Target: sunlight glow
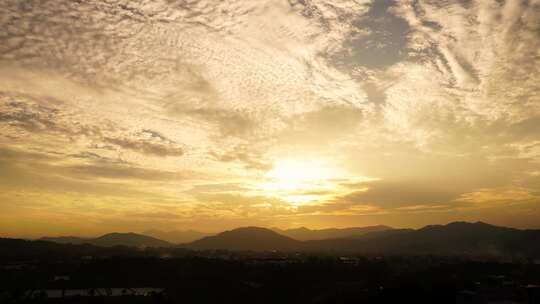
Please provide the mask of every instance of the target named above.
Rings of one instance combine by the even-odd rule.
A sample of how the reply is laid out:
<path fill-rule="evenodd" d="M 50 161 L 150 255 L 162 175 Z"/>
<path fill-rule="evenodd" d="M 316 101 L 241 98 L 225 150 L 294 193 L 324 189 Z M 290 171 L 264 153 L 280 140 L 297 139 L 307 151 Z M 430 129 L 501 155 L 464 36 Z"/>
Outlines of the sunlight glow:
<path fill-rule="evenodd" d="M 337 186 L 335 182 L 342 174 L 339 170 L 330 163 L 320 160 L 307 160 L 285 159 L 276 162 L 273 168 L 266 175 L 266 180 L 260 187 L 262 191 L 271 194 L 291 203 L 296 204 L 305 203 L 321 199 L 326 195 L 325 193 L 335 190 Z"/>
<path fill-rule="evenodd" d="M 313 182 L 325 180 L 333 178 L 337 175 L 337 170 L 330 167 L 327 163 L 320 161 L 308 160 L 293 160 L 289 159 L 277 162 L 272 170 L 267 173 L 267 177 L 274 179 L 280 182 L 285 182 L 296 185 L 308 182 Z"/>

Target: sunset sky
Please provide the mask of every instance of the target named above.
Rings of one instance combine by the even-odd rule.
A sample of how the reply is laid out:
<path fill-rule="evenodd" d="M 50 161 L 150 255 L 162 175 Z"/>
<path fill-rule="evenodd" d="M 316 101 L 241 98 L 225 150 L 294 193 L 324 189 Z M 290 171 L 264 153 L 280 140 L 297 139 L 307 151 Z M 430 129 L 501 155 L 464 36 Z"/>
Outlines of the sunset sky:
<path fill-rule="evenodd" d="M 520 228 L 540 228 L 540 0 L 223 0 L 48 0 L 1 0 L 0 5 L 0 235 L 22 237 L 65 235 L 91 236 L 114 231 L 194 229 L 209 232 L 249 225 L 288 228 L 303 226 L 314 228 L 360 226 L 382 224 L 398 227 L 414 227 L 457 220 L 480 221 Z"/>

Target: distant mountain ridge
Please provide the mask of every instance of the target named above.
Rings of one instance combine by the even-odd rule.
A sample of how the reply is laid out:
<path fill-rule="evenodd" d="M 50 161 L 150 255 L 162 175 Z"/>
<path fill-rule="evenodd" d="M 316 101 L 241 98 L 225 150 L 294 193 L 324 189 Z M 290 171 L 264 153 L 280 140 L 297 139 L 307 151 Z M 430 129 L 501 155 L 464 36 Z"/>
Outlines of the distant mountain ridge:
<path fill-rule="evenodd" d="M 141 233 L 144 235 L 150 236 L 152 237 L 172 243 L 178 244 L 183 243 L 191 242 L 205 237 L 214 235 L 215 234 L 202 232 L 194 230 L 181 230 L 163 231 L 153 229 L 155 230 L 148 230 Z"/>
<path fill-rule="evenodd" d="M 281 235 L 276 232 L 269 229 L 257 227 L 244 227 L 220 233 L 214 236 L 210 236 L 181 246 L 186 248 L 203 250 L 208 249 L 246 250 L 257 251 L 268 251 L 272 250 L 289 251 L 301 249 L 302 242 L 298 241 L 286 236 Z"/>
<path fill-rule="evenodd" d="M 317 230 L 304 227 L 283 230 L 278 228 L 271 229 L 281 234 L 292 238 L 300 241 L 315 240 L 333 239 L 340 238 L 351 238 L 364 235 L 368 233 L 382 231 L 386 231 L 394 228 L 388 226 L 382 225 L 376 225 L 374 226 L 359 227 L 341 228 L 333 228 L 321 229 Z"/>
<path fill-rule="evenodd" d="M 427 226 L 417 230 L 411 229 L 394 229 L 369 232 L 362 235 L 345 238 L 303 241 L 296 240 L 265 228 L 253 227 L 240 228 L 225 232 L 190 243 L 181 245 L 181 247 L 200 250 L 213 249 L 264 251 L 270 250 L 316 252 L 342 252 L 372 254 L 426 254 L 449 255 L 485 255 L 540 256 L 540 230 L 522 230 L 495 226 L 480 222 L 475 223 L 455 222 L 445 225 L 435 225 Z"/>
<path fill-rule="evenodd" d="M 446 225 L 429 225 L 417 230 L 409 229 L 400 229 L 369 233 L 356 239 L 311 241 L 306 243 L 308 249 L 334 248 L 338 250 L 362 253 L 385 254 L 425 254 L 448 255 L 500 255 L 523 256 L 540 256 L 540 230 L 522 230 L 496 226 L 480 222 L 473 223 L 463 222 L 454 222 Z"/>
<path fill-rule="evenodd" d="M 464 255 L 485 255 L 527 257 L 540 257 L 540 230 L 523 230 L 496 226 L 480 222 L 473 223 L 463 222 L 454 222 L 444 225 L 431 225 L 418 229 L 389 229 L 385 226 L 373 226 L 368 229 L 362 228 L 363 233 L 343 237 L 315 240 L 298 240 L 269 229 L 257 227 L 245 227 L 223 232 L 213 236 L 209 236 L 190 242 L 186 242 L 174 247 L 197 250 L 222 249 L 226 250 L 251 251 L 281 251 L 314 252 L 394 255 L 405 254 Z M 71 237 L 45 238 L 41 240 L 67 244 L 88 244 L 96 246 L 107 247 L 120 245 L 135 247 L 171 247 L 171 243 L 148 236 L 134 233 L 112 233 L 96 238 L 83 238 Z M 344 231 L 339 231 L 336 235 L 341 236 Z M 306 233 L 307 228 L 302 228 L 302 232 Z M 331 229 L 332 233 L 337 233 Z"/>
<path fill-rule="evenodd" d="M 43 237 L 38 240 L 53 242 L 63 244 L 82 244 L 86 243 L 91 240 L 93 239 L 91 238 L 87 238 L 71 236 L 61 236 L 57 237 Z"/>
<path fill-rule="evenodd" d="M 133 233 L 109 233 L 96 238 L 63 237 L 44 237 L 39 240 L 65 244 L 87 244 L 104 247 L 122 246 L 139 247 L 169 247 L 173 245 L 168 242 L 149 236 Z"/>

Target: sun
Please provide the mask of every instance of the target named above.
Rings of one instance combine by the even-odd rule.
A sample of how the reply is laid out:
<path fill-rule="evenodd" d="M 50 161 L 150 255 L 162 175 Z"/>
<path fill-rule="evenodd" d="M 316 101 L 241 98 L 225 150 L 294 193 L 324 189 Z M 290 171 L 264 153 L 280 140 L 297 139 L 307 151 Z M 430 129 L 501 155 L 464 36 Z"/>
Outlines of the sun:
<path fill-rule="evenodd" d="M 268 194 L 278 197 L 284 200 L 295 204 L 304 203 L 320 199 L 325 193 L 335 189 L 335 180 L 339 175 L 340 172 L 330 162 L 319 160 L 308 160 L 284 159 L 275 162 L 273 167 L 265 176 L 265 181 L 261 186 L 261 190 Z"/>
<path fill-rule="evenodd" d="M 296 160 L 289 159 L 276 162 L 272 170 L 269 171 L 266 176 L 280 182 L 288 183 L 294 185 L 300 185 L 304 183 L 319 181 L 331 178 L 336 173 L 327 164 L 321 161 L 309 160 Z"/>

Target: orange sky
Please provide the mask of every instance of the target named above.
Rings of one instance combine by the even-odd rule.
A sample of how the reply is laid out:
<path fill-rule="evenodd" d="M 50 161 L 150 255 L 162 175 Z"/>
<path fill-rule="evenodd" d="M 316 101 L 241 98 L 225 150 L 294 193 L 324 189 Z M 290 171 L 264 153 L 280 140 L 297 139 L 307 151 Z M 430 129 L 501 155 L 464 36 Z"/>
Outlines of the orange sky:
<path fill-rule="evenodd" d="M 73 2 L 69 0 L 31 1 L 3 0 L 0 4 L 0 235 L 31 237 L 45 235 L 93 235 L 113 231 L 194 229 L 211 232 L 246 225 L 323 228 L 384 224 L 397 227 L 414 227 L 457 220 L 481 221 L 522 228 L 540 228 L 540 132 L 540 0 L 474 1 L 345 0 L 333 1 L 240 0 L 175 2 L 162 0 Z"/>

